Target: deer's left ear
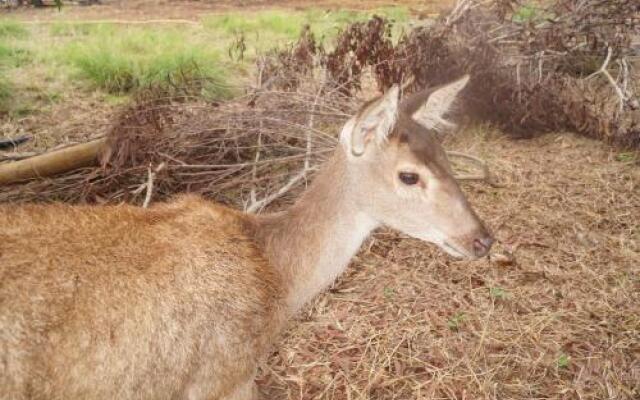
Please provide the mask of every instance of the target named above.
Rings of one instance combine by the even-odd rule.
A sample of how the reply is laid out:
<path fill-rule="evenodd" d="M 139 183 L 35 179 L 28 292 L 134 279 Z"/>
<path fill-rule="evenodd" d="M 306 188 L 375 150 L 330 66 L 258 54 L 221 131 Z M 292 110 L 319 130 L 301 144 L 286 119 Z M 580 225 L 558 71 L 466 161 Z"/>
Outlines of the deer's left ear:
<path fill-rule="evenodd" d="M 453 103 L 460 91 L 465 87 L 469 80 L 469 75 L 466 75 L 461 78 L 453 82 L 441 86 L 437 88 L 419 92 L 407 99 L 403 105 L 403 109 L 419 123 L 429 129 L 435 129 L 451 127 L 452 123 L 444 119 L 444 115 L 450 110 Z"/>
<path fill-rule="evenodd" d="M 341 133 L 341 142 L 347 147 L 349 152 L 355 156 L 362 156 L 370 143 L 383 143 L 394 128 L 398 116 L 399 100 L 399 87 L 395 85 L 380 98 L 367 105 L 354 117 L 347 122 Z"/>

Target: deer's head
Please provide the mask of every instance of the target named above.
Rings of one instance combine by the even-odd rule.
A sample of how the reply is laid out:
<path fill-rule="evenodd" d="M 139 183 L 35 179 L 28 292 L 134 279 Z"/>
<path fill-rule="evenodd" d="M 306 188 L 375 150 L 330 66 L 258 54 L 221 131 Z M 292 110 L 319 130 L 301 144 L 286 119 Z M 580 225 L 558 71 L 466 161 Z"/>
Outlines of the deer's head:
<path fill-rule="evenodd" d="M 469 80 L 467 76 L 452 83 L 417 93 L 402 102 L 399 101 L 399 89 L 395 85 L 383 96 L 366 104 L 359 113 L 348 121 L 341 132 L 341 143 L 346 152 L 353 184 L 357 186 L 359 208 L 377 221 L 414 237 L 436 244 L 453 256 L 471 258 L 481 257 L 488 253 L 493 241 L 482 222 L 472 209 L 454 177 L 445 152 L 434 136 L 435 131 L 450 124 L 444 118 L 455 98 Z"/>

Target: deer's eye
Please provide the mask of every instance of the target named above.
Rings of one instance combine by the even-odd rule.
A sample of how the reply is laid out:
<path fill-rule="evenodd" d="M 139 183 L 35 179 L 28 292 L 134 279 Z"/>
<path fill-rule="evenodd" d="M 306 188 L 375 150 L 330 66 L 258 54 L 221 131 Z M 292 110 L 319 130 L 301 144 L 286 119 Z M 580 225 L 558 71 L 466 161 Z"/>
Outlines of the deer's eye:
<path fill-rule="evenodd" d="M 408 185 L 414 185 L 418 183 L 419 181 L 419 175 L 415 173 L 403 172 L 398 173 L 398 177 L 403 184 Z"/>

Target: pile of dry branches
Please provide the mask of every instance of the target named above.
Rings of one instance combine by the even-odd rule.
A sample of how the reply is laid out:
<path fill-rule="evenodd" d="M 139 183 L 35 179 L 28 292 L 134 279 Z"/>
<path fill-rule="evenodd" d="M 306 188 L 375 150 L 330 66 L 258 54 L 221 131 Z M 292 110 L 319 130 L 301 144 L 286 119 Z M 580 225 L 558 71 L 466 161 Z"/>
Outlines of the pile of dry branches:
<path fill-rule="evenodd" d="M 0 195 L 0 202 L 35 201 L 53 201 L 103 203 L 128 202 L 146 206 L 150 200 L 162 200 L 176 193 L 187 192 L 196 193 L 252 211 L 257 211 L 286 196 L 292 190 L 300 186 L 335 146 L 336 127 L 352 113 L 355 106 L 352 99 L 330 92 L 320 94 L 318 85 L 311 81 L 296 92 L 258 90 L 227 102 L 209 103 L 188 96 L 180 98 L 154 89 L 143 95 L 131 106 L 122 112 L 107 134 L 107 143 L 99 166 L 79 169 L 52 178 L 4 187 Z"/>
<path fill-rule="evenodd" d="M 630 146 L 640 146 L 640 113 L 634 67 L 640 57 L 640 3 L 633 0 L 558 0 L 545 7 L 523 6 L 512 0 L 459 0 L 453 10 L 428 26 L 417 27 L 394 44 L 391 37 L 391 23 L 375 16 L 369 22 L 353 23 L 341 33 L 333 50 L 327 51 L 315 47 L 315 42 L 306 38 L 287 53 L 287 64 L 281 64 L 280 71 L 309 62 L 309 58 L 300 58 L 293 64 L 290 59 L 298 54 L 318 53 L 317 62 L 327 68 L 327 83 L 348 93 L 358 90 L 368 70 L 373 73 L 380 89 L 384 89 L 395 83 L 409 83 L 409 90 L 444 83 L 468 72 L 473 79 L 466 93 L 464 110 L 483 120 L 488 120 L 519 136 L 527 136 L 533 133 L 557 130 L 570 130 Z"/>

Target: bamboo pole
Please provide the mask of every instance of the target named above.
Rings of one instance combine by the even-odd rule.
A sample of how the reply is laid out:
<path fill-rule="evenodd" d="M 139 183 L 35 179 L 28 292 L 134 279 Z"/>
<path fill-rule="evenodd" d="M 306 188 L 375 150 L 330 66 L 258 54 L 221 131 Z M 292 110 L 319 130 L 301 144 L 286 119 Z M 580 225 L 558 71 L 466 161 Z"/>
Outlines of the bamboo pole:
<path fill-rule="evenodd" d="M 106 138 L 101 138 L 92 141 L 60 149 L 22 160 L 4 164 L 0 164 L 0 185 L 8 184 L 40 177 L 46 177 L 65 172 L 75 169 L 95 164 L 98 154 L 105 144 Z"/>

